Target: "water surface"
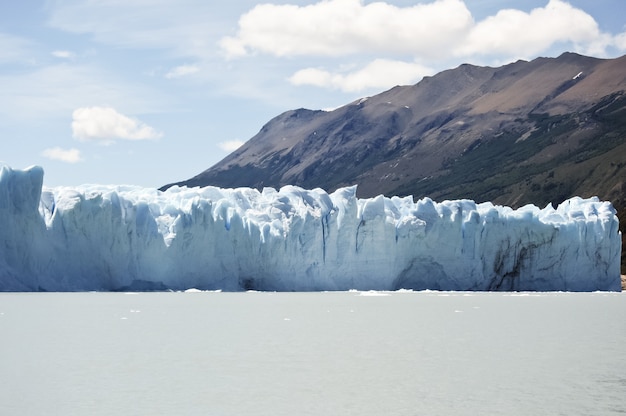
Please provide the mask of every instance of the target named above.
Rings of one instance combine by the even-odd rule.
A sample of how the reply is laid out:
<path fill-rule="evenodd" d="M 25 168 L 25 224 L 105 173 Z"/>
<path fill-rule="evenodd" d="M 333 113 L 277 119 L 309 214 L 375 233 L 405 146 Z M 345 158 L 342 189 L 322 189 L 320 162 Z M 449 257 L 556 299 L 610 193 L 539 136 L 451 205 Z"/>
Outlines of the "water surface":
<path fill-rule="evenodd" d="M 620 293 L 460 293 L 456 292 L 206 293 L 60 293 L 0 294 L 0 405 L 6 415 L 280 415 L 605 415 L 626 414 L 626 295 Z"/>

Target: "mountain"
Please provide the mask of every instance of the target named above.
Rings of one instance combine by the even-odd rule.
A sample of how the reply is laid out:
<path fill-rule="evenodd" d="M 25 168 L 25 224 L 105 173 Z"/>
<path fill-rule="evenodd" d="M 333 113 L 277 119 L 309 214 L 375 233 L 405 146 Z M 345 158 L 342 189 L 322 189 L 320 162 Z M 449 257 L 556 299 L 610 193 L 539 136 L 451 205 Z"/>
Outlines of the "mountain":
<path fill-rule="evenodd" d="M 320 187 L 330 192 L 340 187 L 358 184 L 358 197 L 372 197 L 380 194 L 421 197 L 428 196 L 436 200 L 465 198 L 517 207 L 530 203 L 541 206 L 551 203 L 555 205 L 572 196 L 595 197 L 611 201 L 618 211 L 622 230 L 626 230 L 626 56 L 615 59 L 599 59 L 565 52 L 557 58 L 539 58 L 529 62 L 521 60 L 498 68 L 463 65 L 424 79 L 415 85 L 395 87 L 378 95 L 361 99 L 332 111 L 292 110 L 275 117 L 239 149 L 201 174 L 175 185 L 234 187 L 280 187 L 289 183 L 310 189 Z"/>
<path fill-rule="evenodd" d="M 623 204 L 626 188 L 626 56 L 616 59 L 599 59 L 566 52 L 557 58 L 539 58 L 529 62 L 521 60 L 498 68 L 463 65 L 427 78 L 412 86 L 398 86 L 375 96 L 361 99 L 332 111 L 291 110 L 271 120 L 248 142 L 220 162 L 196 176 L 175 185 L 235 187 L 279 187 L 289 184 L 332 191 L 343 186 L 358 184 L 358 197 L 371 197 L 379 194 L 429 196 L 434 199 L 469 198 L 479 202 L 487 200 L 516 207 L 528 203 L 542 205 L 552 202 L 556 204 L 573 195 L 589 196 L 594 195 Z"/>

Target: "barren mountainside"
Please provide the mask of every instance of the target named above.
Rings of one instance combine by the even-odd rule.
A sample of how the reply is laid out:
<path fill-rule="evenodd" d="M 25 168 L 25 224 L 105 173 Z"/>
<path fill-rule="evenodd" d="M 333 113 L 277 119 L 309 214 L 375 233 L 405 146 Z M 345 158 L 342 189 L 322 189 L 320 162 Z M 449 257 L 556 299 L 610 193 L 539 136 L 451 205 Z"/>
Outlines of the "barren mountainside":
<path fill-rule="evenodd" d="M 359 197 L 371 197 L 379 194 L 425 196 L 435 199 L 466 198 L 512 205 L 557 203 L 572 195 L 596 196 L 613 201 L 618 206 L 624 206 L 626 166 L 626 56 L 616 59 L 599 59 L 566 53 L 556 58 L 539 58 L 529 62 L 521 60 L 498 68 L 463 65 L 427 78 L 412 86 L 398 86 L 375 96 L 361 99 L 332 111 L 292 110 L 275 117 L 243 146 L 209 169 L 177 185 L 235 187 L 280 187 L 288 183 L 309 188 L 320 187 L 330 191 L 343 186 L 357 184 Z"/>

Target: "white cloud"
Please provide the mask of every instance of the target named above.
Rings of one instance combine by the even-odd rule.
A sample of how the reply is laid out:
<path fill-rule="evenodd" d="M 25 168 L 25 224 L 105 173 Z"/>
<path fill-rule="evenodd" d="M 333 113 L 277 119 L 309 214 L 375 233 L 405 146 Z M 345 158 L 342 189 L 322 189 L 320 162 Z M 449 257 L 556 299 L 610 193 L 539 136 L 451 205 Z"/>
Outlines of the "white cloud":
<path fill-rule="evenodd" d="M 348 73 L 332 73 L 325 70 L 314 68 L 308 68 L 298 71 L 288 79 L 294 85 L 308 85 L 341 90 L 345 92 L 359 92 L 368 89 L 379 89 L 388 88 L 398 85 L 414 84 L 426 75 L 431 75 L 436 71 L 421 64 L 382 59 L 378 59 L 371 62 L 362 69 Z"/>
<path fill-rule="evenodd" d="M 431 3 L 404 7 L 399 7 L 383 2 L 364 4 L 362 0 L 324 0 L 317 3 L 305 6 L 262 4 L 255 7 L 239 19 L 239 29 L 236 37 L 224 37 L 219 44 L 228 56 L 237 57 L 252 51 L 257 51 L 277 56 L 311 55 L 330 56 L 361 52 L 408 53 L 432 56 L 439 56 L 465 35 L 472 26 L 472 16 L 462 0 L 437 0 Z"/>
<path fill-rule="evenodd" d="M 596 54 L 602 54 L 611 43 L 611 37 L 601 33 L 597 24 L 592 16 L 562 0 L 550 0 L 545 7 L 535 8 L 528 13 L 513 9 L 504 9 L 476 24 L 462 43 L 455 49 L 455 54 L 462 56 L 483 55 L 506 55 L 533 56 L 559 43 L 569 43 L 576 46 L 584 52 L 588 49 L 592 49 Z"/>
<path fill-rule="evenodd" d="M 566 50 L 605 58 L 609 52 L 626 51 L 626 34 L 617 35 L 603 32 L 592 16 L 564 0 L 543 0 L 544 6 L 528 11 L 526 3 L 518 1 L 422 0 L 275 0 L 268 0 L 248 9 L 241 9 L 256 3 L 251 0 L 226 8 L 221 3 L 199 0 L 181 0 L 176 2 L 147 0 L 108 0 L 104 1 L 60 0 L 50 3 L 48 25 L 71 33 L 88 34 L 90 39 L 105 45 L 138 50 L 152 49 L 165 52 L 165 59 L 188 60 L 199 65 L 167 66 L 164 76 L 171 79 L 200 73 L 203 82 L 213 82 L 221 92 L 255 98 L 277 95 L 287 74 L 294 74 L 288 79 L 294 85 L 316 85 L 341 91 L 352 91 L 413 82 L 420 78 L 410 78 L 408 65 L 416 66 L 415 61 L 439 70 L 467 62 L 486 65 L 506 63 L 519 58 L 531 59 L 539 55 L 554 56 Z M 382 77 L 372 75 L 376 70 L 373 64 L 348 72 L 337 68 L 338 62 L 351 64 L 373 59 L 406 63 L 393 65 L 400 73 L 393 72 L 383 84 Z M 525 10 L 507 9 L 477 20 L 470 10 L 495 10 L 503 5 L 524 4 Z M 229 58 L 254 57 L 256 66 L 232 60 L 217 61 L 225 56 Z M 302 59 L 283 59 L 275 65 L 275 57 L 283 58 L 298 57 Z M 211 71 L 200 71 L 199 68 L 217 68 Z M 229 28 L 238 16 L 235 29 Z M 100 102 L 118 103 L 105 99 Z M 338 86 L 345 81 L 351 85 Z M 239 15 L 237 9 L 247 11 Z"/>
<path fill-rule="evenodd" d="M 165 74 L 165 77 L 169 79 L 178 78 L 192 74 L 197 72 L 201 69 L 195 65 L 182 65 L 174 68 L 172 70 Z"/>
<path fill-rule="evenodd" d="M 55 57 L 63 59 L 70 59 L 76 56 L 75 55 L 73 52 L 65 50 L 56 50 L 51 53 L 54 57 Z"/>
<path fill-rule="evenodd" d="M 236 140 L 232 140 L 230 141 L 226 141 L 218 143 L 218 146 L 223 150 L 228 152 L 232 152 L 236 150 L 244 144 L 244 141 Z"/>
<path fill-rule="evenodd" d="M 279 57 L 294 56 L 342 56 L 359 53 L 376 54 L 380 57 L 396 57 L 400 55 L 439 60 L 485 56 L 498 56 L 502 59 L 523 56 L 533 57 L 557 45 L 562 45 L 562 49 L 603 56 L 607 49 L 613 47 L 624 50 L 623 35 L 614 36 L 601 32 L 597 23 L 591 15 L 563 0 L 549 0 L 546 5 L 527 12 L 514 9 L 505 9 L 476 23 L 463 0 L 439 0 L 407 7 L 399 7 L 383 2 L 366 3 L 362 0 L 322 0 L 306 6 L 269 4 L 258 5 L 239 18 L 237 35 L 221 38 L 220 47 L 230 59 L 258 52 Z"/>
<path fill-rule="evenodd" d="M 159 139 L 163 134 L 138 120 L 131 118 L 119 113 L 114 109 L 110 107 L 95 107 L 85 107 L 74 110 L 73 115 L 72 127 L 73 137 L 81 141 L 98 140 L 105 144 L 110 143 L 118 139 L 127 140 L 140 140 Z"/>
<path fill-rule="evenodd" d="M 49 148 L 42 151 L 41 155 L 46 158 L 53 160 L 61 161 L 67 163 L 77 163 L 83 161 L 79 150 L 75 148 L 65 149 L 58 147 L 53 148 Z"/>

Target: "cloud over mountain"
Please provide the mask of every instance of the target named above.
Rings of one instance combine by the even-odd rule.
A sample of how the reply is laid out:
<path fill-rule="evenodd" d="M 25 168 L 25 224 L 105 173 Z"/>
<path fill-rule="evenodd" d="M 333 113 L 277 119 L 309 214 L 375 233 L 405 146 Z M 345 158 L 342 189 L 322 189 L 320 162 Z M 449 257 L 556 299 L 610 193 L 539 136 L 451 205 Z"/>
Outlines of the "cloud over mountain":
<path fill-rule="evenodd" d="M 421 64 L 384 59 L 376 59 L 364 67 L 351 72 L 332 72 L 317 68 L 307 68 L 298 71 L 288 79 L 294 85 L 309 85 L 341 90 L 347 92 L 356 92 L 371 88 L 387 88 L 391 79 L 396 84 L 413 84 L 425 76 L 432 75 L 435 71 Z"/>
<path fill-rule="evenodd" d="M 328 0 L 304 6 L 269 4 L 260 4 L 240 17 L 238 33 L 233 37 L 226 37 L 221 40 L 221 47 L 229 56 L 236 57 L 256 51 L 278 56 L 319 55 L 330 56 L 363 52 L 405 53 L 438 56 L 465 35 L 472 26 L 472 16 L 462 0 L 438 0 L 431 3 L 400 7 L 383 2 L 365 4 L 360 0 Z"/>
<path fill-rule="evenodd" d="M 222 37 L 219 44 L 225 55 L 231 59 L 263 54 L 280 58 L 296 57 L 331 58 L 365 55 L 377 57 L 361 63 L 360 68 L 348 72 L 337 69 L 306 67 L 295 72 L 288 80 L 294 85 L 309 85 L 351 92 L 415 82 L 434 71 L 427 69 L 437 62 L 481 57 L 486 60 L 497 58 L 505 61 L 531 57 L 557 46 L 586 54 L 604 57 L 609 49 L 625 50 L 625 33 L 613 35 L 601 31 L 595 19 L 586 12 L 562 0 L 549 0 L 545 6 L 535 8 L 527 12 L 517 9 L 504 9 L 477 21 L 463 0 L 439 0 L 402 7 L 384 2 L 365 3 L 361 0 L 324 0 L 316 3 L 302 6 L 291 4 L 259 4 L 240 17 L 236 35 Z"/>
<path fill-rule="evenodd" d="M 320 55 L 329 56 L 357 53 L 407 54 L 413 56 L 441 58 L 479 54 L 489 55 L 498 53 L 521 54 L 536 53 L 558 42 L 571 42 L 590 52 L 601 53 L 608 47 L 615 44 L 615 38 L 602 32 L 592 16 L 562 0 L 550 0 L 546 5 L 527 12 L 514 9 L 503 9 L 481 21 L 476 22 L 463 0 L 442 0 L 405 7 L 399 7 L 383 2 L 364 4 L 363 0 L 328 0 L 304 6 L 271 4 L 260 4 L 240 17 L 237 35 L 221 39 L 221 46 L 227 55 L 235 57 L 257 52 L 280 56 Z"/>
<path fill-rule="evenodd" d="M 557 43 L 571 43 L 578 46 L 581 52 L 599 55 L 603 55 L 608 47 L 614 44 L 614 39 L 609 35 L 601 32 L 594 18 L 585 12 L 562 0 L 550 0 L 545 7 L 535 8 L 528 13 L 514 9 L 502 9 L 498 13 L 475 24 L 454 50 L 455 54 L 460 56 L 485 55 L 496 55 L 500 54 L 530 56 L 544 50 Z"/>

